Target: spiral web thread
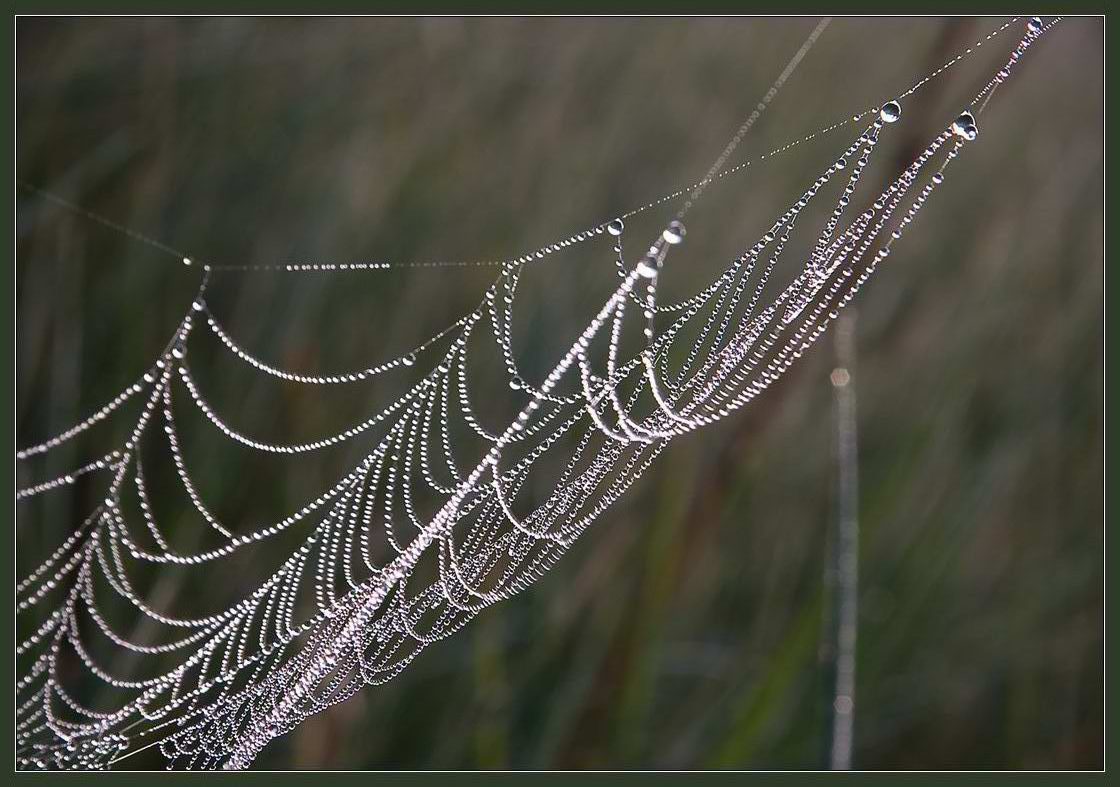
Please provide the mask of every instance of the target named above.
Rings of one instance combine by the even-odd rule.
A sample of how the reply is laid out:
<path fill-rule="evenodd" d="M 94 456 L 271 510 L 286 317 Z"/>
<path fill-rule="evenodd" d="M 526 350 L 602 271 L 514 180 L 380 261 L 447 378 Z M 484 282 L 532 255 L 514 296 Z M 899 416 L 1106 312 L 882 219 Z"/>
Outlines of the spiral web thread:
<path fill-rule="evenodd" d="M 363 687 L 395 678 L 428 644 L 452 635 L 484 608 L 533 584 L 639 477 L 673 439 L 725 418 L 770 387 L 821 336 L 886 258 L 946 176 L 948 166 L 978 133 L 971 110 L 952 121 L 879 195 L 864 198 L 860 177 L 902 108 L 893 100 L 877 111 L 859 134 L 758 240 L 697 295 L 675 304 L 657 304 L 657 285 L 672 247 L 684 240 L 684 227 L 675 219 L 635 265 L 623 254 L 621 218 L 573 236 L 571 243 L 611 238 L 619 285 L 542 383 L 527 382 L 512 351 L 513 306 L 523 267 L 553 247 L 506 262 L 479 307 L 407 354 L 368 369 L 323 377 L 282 370 L 256 358 L 232 338 L 206 304 L 212 266 L 203 264 L 198 296 L 159 359 L 141 378 L 90 417 L 53 438 L 16 452 L 21 461 L 47 452 L 110 416 L 134 397 L 143 402 L 129 437 L 120 447 L 64 475 L 16 491 L 17 502 L 72 484 L 86 473 L 108 476 L 106 498 L 16 589 L 18 614 L 34 618 L 34 632 L 17 645 L 17 764 L 22 768 L 100 768 L 157 744 L 171 766 L 245 768 L 274 737 Z M 262 373 L 303 385 L 341 385 L 412 367 L 429 369 L 393 403 L 339 434 L 300 444 L 263 443 L 230 427 L 206 398 L 187 364 L 191 338 L 202 327 L 236 357 Z M 189 472 L 179 441 L 172 394 L 181 392 L 224 436 L 256 451 L 288 455 L 309 453 L 362 436 L 374 448 L 330 488 L 281 521 L 246 529 L 224 523 L 208 509 Z M 221 573 L 221 561 L 294 530 L 304 535 L 285 561 L 249 595 L 209 616 L 177 617 L 156 607 L 129 576 L 139 565 Z M 174 550 L 155 517 L 141 461 L 140 438 L 160 429 L 177 476 L 215 547 L 190 553 Z M 500 351 L 521 410 L 501 431 L 488 431 L 471 410 L 467 382 L 470 342 L 488 334 Z M 834 205 L 786 287 L 768 286 L 805 207 L 831 193 Z M 978 115 L 1029 46 L 1054 25 L 1034 17 L 1005 64 L 968 105 Z M 125 636 L 106 610 L 106 598 L 130 610 L 144 641 Z M 623 358 L 636 311 L 645 336 L 640 352 Z M 731 151 L 726 149 L 704 180 L 673 194 L 693 193 L 718 176 Z M 898 97 L 903 99 L 957 60 L 959 56 Z M 868 205 L 857 215 L 847 209 L 856 195 Z M 534 507 L 524 502 L 538 489 L 550 489 Z"/>

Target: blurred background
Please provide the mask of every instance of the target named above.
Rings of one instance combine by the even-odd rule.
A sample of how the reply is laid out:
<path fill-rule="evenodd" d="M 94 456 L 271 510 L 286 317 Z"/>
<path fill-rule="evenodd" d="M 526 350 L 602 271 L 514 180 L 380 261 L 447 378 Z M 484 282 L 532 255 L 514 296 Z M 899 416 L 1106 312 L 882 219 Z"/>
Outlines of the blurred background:
<path fill-rule="evenodd" d="M 19 19 L 17 25 L 17 176 L 197 258 L 223 264 L 507 258 L 607 220 L 700 177 L 816 23 L 817 19 Z M 859 768 L 1099 768 L 1103 766 L 1103 247 L 1103 19 L 1069 18 L 1033 46 L 979 121 L 979 135 L 859 299 L 852 370 L 859 440 L 860 573 L 853 765 Z M 256 765 L 277 768 L 826 768 L 831 731 L 828 552 L 836 517 L 834 345 L 827 336 L 776 386 L 736 415 L 677 442 L 541 582 L 426 651 L 398 678 L 317 716 L 267 748 Z M 20 188 L 17 217 L 17 434 L 20 447 L 61 431 L 131 384 L 159 353 L 195 295 L 199 270 Z M 372 366 L 441 329 L 477 303 L 495 270 L 473 267 L 311 275 L 216 273 L 208 301 L 238 342 L 277 365 L 314 373 Z M 764 153 L 893 97 L 1004 22 L 996 18 L 836 19 L 739 148 L 732 163 Z M 689 216 L 687 239 L 662 276 L 667 298 L 695 293 L 767 228 L 859 131 L 849 124 L 715 184 Z M 228 421 L 258 438 L 292 442 L 339 430 L 369 414 L 378 384 L 341 391 L 288 385 L 240 365 L 208 335 L 195 336 L 191 368 Z M 282 516 L 339 475 L 354 459 L 347 449 L 283 461 L 242 451 L 183 407 L 180 431 L 206 501 L 231 522 Z M 521 288 L 514 345 L 529 369 L 546 370 L 615 285 L 608 242 L 586 242 L 528 270 Z M 888 129 L 867 177 L 884 181 L 948 124 L 1002 63 L 1022 30 L 1020 21 L 904 102 L 902 121 Z M 66 536 L 105 493 L 93 480 L 18 508 L 19 576 Z M 112 448 L 131 425 L 124 416 L 20 469 L 19 487 L 64 471 Z M 673 202 L 627 223 L 635 249 L 676 212 Z M 165 523 L 192 528 L 180 490 L 168 481 Z M 192 602 L 205 607 L 207 590 L 237 579 L 207 576 Z M 160 767 L 144 755 L 128 766 Z"/>

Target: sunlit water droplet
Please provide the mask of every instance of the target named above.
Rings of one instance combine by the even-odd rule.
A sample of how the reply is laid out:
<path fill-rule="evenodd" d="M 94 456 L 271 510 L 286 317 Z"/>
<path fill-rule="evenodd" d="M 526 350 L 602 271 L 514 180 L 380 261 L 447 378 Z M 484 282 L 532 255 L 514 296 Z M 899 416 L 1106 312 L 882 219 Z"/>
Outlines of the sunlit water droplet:
<path fill-rule="evenodd" d="M 880 117 L 883 122 L 888 123 L 894 123 L 900 118 L 901 112 L 901 108 L 898 102 L 893 100 L 883 105 L 880 111 Z"/>
<path fill-rule="evenodd" d="M 684 239 L 686 232 L 684 225 L 679 220 L 672 220 L 662 234 L 663 239 L 668 243 L 674 245 L 680 244 Z"/>
<path fill-rule="evenodd" d="M 1037 34 L 1041 32 L 1043 28 L 1043 23 L 1040 17 L 1035 16 L 1030 18 L 1027 23 L 1027 28 L 1030 33 Z"/>
<path fill-rule="evenodd" d="M 624 222 L 620 219 L 616 219 L 607 224 L 607 230 L 609 234 L 616 237 L 622 234 L 624 227 Z"/>
<path fill-rule="evenodd" d="M 951 127 L 952 133 L 961 137 L 965 137 L 965 129 L 970 126 L 975 127 L 975 120 L 971 112 L 966 110 L 960 114 Z"/>

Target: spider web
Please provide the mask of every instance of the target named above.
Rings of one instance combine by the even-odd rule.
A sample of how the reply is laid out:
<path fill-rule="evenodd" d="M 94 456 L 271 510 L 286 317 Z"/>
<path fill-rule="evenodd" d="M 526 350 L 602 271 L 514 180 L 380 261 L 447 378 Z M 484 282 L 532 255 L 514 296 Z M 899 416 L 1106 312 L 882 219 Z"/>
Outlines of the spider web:
<path fill-rule="evenodd" d="M 976 118 L 1031 44 L 1055 23 L 1032 18 L 1007 60 L 962 112 L 878 193 L 867 194 L 863 177 L 882 135 L 890 132 L 910 94 L 1014 23 L 1007 23 L 892 100 L 773 151 L 852 125 L 858 130 L 837 158 L 773 221 L 769 229 L 699 293 L 678 303 L 658 303 L 658 282 L 686 233 L 682 220 L 710 182 L 742 170 L 751 162 L 725 168 L 730 155 L 828 23 L 819 24 L 702 180 L 614 219 L 511 260 L 445 264 L 493 264 L 500 272 L 475 309 L 405 354 L 370 368 L 332 375 L 310 375 L 271 366 L 241 346 L 207 305 L 212 270 L 238 268 L 181 260 L 202 270 L 198 294 L 164 351 L 142 377 L 83 422 L 15 455 L 20 462 L 51 451 L 136 400 L 142 404 L 126 441 L 70 473 L 15 491 L 17 503 L 73 484 L 87 473 L 106 477 L 104 501 L 16 588 L 18 614 L 34 620 L 34 632 L 17 645 L 16 747 L 20 768 L 100 768 L 157 744 L 172 766 L 246 768 L 269 741 L 363 687 L 395 678 L 427 645 L 454 634 L 483 609 L 532 585 L 637 480 L 673 439 L 720 421 L 764 392 L 809 349 L 879 267 L 945 179 L 949 166 L 977 135 Z M 190 370 L 189 349 L 207 333 L 255 371 L 294 383 L 326 387 L 409 373 L 415 378 L 398 398 L 342 432 L 299 444 L 269 444 L 236 430 L 210 401 Z M 222 522 L 207 506 L 181 450 L 175 402 L 193 407 L 227 438 L 259 452 L 298 456 L 361 438 L 373 448 L 327 489 L 282 520 L 258 525 Z M 582 243 L 614 260 L 619 278 L 614 291 L 542 381 L 530 382 L 513 353 L 513 312 L 522 270 L 560 249 Z M 163 571 L 207 572 L 213 582 L 258 544 L 277 541 L 292 545 L 283 561 L 250 594 L 209 615 L 174 614 L 143 590 L 140 577 Z M 213 547 L 188 553 L 173 548 L 155 513 L 140 453 L 164 450 Z M 479 344 L 497 347 L 520 408 L 499 431 L 489 430 L 473 410 L 467 379 Z M 648 250 L 636 255 L 624 251 L 625 219 L 683 196 L 682 208 Z M 808 255 L 786 265 L 787 284 L 773 278 L 795 231 L 813 238 Z M 328 263 L 255 267 L 283 272 L 371 269 L 392 263 Z M 829 204 L 819 227 L 798 227 L 802 213 L 818 199 Z M 169 248 L 86 211 L 88 216 L 174 253 Z"/>

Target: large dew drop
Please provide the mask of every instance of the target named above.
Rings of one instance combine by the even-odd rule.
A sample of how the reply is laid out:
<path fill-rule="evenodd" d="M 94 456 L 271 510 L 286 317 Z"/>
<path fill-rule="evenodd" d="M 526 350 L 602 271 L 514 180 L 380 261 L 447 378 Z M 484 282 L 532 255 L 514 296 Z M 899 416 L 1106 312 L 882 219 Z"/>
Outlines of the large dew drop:
<path fill-rule="evenodd" d="M 1027 28 L 1030 33 L 1036 35 L 1042 31 L 1043 27 L 1043 23 L 1040 17 L 1035 16 L 1030 18 L 1027 23 Z"/>
<path fill-rule="evenodd" d="M 894 123 L 900 118 L 901 112 L 900 104 L 893 100 L 883 105 L 880 111 L 880 117 L 883 122 L 888 123 Z"/>
<path fill-rule="evenodd" d="M 960 114 L 951 126 L 951 130 L 954 135 L 968 139 L 967 130 L 970 126 L 975 131 L 976 127 L 975 119 L 971 112 L 966 110 Z M 976 138 L 974 133 L 972 138 Z"/>
<path fill-rule="evenodd" d="M 622 234 L 624 227 L 624 222 L 620 219 L 616 219 L 607 224 L 607 230 L 609 234 L 616 237 Z"/>
<path fill-rule="evenodd" d="M 970 111 L 966 110 L 954 121 L 951 127 L 952 133 L 957 136 L 969 141 L 975 140 L 978 134 L 978 131 L 974 117 Z"/>
<path fill-rule="evenodd" d="M 672 220 L 662 234 L 663 239 L 668 243 L 672 245 L 680 244 L 684 239 L 686 232 L 684 224 L 677 220 Z"/>

